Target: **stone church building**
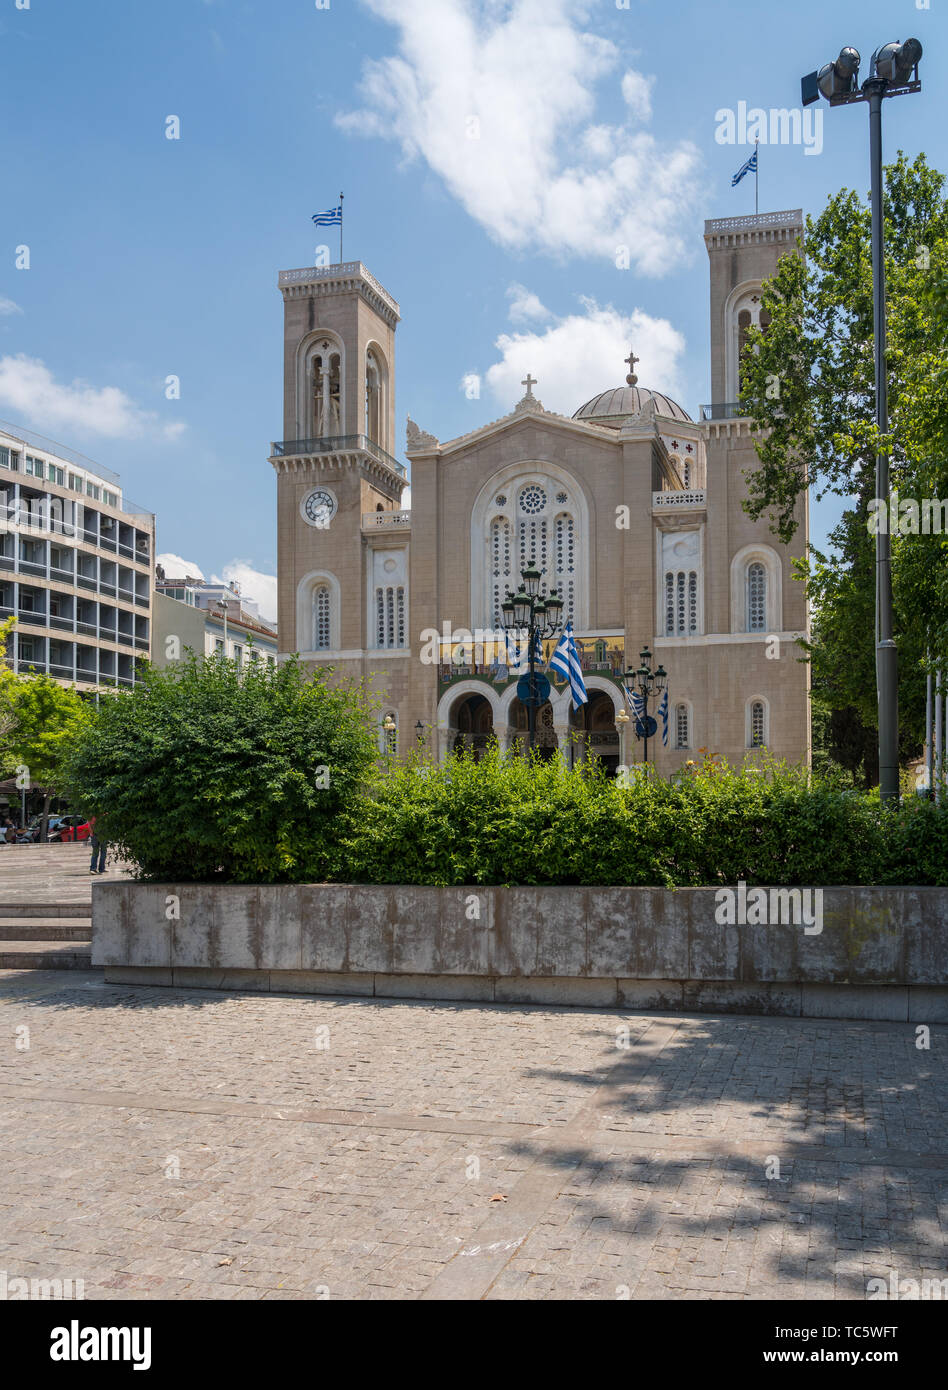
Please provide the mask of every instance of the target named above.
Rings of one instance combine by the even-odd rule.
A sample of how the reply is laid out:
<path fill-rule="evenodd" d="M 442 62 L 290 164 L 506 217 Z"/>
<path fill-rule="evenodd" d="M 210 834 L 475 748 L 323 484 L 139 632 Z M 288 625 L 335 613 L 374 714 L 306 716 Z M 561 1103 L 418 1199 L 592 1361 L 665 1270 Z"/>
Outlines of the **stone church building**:
<path fill-rule="evenodd" d="M 803 503 L 796 540 L 787 548 L 742 509 L 745 471 L 757 464 L 749 422 L 738 408 L 740 353 L 748 326 L 761 323 L 760 286 L 802 233 L 802 213 L 788 212 L 708 221 L 712 400 L 695 419 L 680 404 L 637 382 L 634 351 L 605 388 L 568 417 L 544 409 L 528 372 L 524 397 L 505 416 L 444 443 L 408 420 L 411 509 L 400 508 L 408 472 L 395 455 L 395 338 L 400 306 L 360 262 L 280 272 L 284 308 L 284 437 L 270 457 L 278 478 L 280 647 L 314 666 L 332 666 L 335 679 L 365 679 L 379 699 L 379 744 L 403 755 L 419 744 L 442 759 L 461 745 L 481 749 L 493 733 L 504 748 L 516 747 L 528 724 L 503 645 L 473 637 L 501 629 L 499 606 L 531 561 L 563 599 L 580 648 L 589 703 L 573 712 L 568 686 L 557 679 L 538 718 L 538 743 L 575 761 L 595 752 L 610 768 L 642 759 L 642 746 L 617 716 L 625 707 L 621 676 L 647 644 L 669 673 L 669 743 L 650 742 L 649 755 L 664 776 L 705 749 L 738 763 L 761 746 L 795 763 L 810 758 L 808 672 L 794 639 L 808 630 L 804 586 L 793 579 L 792 560 L 805 552 L 808 525 Z"/>

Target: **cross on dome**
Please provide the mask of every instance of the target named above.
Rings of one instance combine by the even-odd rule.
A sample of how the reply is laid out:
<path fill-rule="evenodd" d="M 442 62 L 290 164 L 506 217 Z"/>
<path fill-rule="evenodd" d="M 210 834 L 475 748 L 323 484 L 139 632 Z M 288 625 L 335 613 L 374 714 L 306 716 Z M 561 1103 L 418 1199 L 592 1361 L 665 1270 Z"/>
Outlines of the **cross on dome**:
<path fill-rule="evenodd" d="M 634 354 L 634 348 L 631 348 L 629 357 L 623 360 L 629 364 L 630 371 L 625 380 L 629 386 L 636 386 L 638 379 L 634 370 L 636 363 L 641 359 Z"/>

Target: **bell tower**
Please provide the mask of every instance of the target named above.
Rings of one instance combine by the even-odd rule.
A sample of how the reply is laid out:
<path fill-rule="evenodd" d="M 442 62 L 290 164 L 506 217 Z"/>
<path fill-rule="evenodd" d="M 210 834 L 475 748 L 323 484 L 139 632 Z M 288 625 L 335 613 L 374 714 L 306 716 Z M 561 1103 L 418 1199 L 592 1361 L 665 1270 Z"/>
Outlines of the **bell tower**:
<path fill-rule="evenodd" d="M 362 435 L 390 454 L 394 435 L 394 336 L 399 317 L 398 304 L 360 262 L 280 272 L 279 281 L 284 303 L 284 437 L 298 441 Z"/>
<path fill-rule="evenodd" d="M 740 393 L 740 356 L 748 328 L 762 326 L 760 294 L 762 282 L 774 274 L 780 257 L 799 248 L 803 230 L 803 211 L 795 210 L 707 221 L 705 225 L 705 240 L 710 262 L 712 408 L 724 418 L 724 406 L 737 403 Z"/>
<path fill-rule="evenodd" d="M 279 272 L 279 286 L 284 304 L 284 386 L 283 439 L 275 443 L 270 461 L 278 476 L 279 631 L 281 652 L 299 651 L 311 660 L 335 663 L 353 659 L 370 645 L 368 577 L 365 559 L 368 520 L 380 513 L 397 513 L 407 480 L 405 467 L 394 457 L 394 339 L 400 315 L 398 304 L 360 261 Z M 405 585 L 393 586 L 391 629 L 399 628 L 398 605 L 405 602 Z"/>

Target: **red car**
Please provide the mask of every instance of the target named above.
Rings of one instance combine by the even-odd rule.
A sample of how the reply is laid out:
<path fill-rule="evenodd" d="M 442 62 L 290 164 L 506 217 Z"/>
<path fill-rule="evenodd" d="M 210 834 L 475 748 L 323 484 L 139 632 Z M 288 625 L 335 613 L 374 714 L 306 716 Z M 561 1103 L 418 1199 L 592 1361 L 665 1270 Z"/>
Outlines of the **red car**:
<path fill-rule="evenodd" d="M 92 827 L 86 818 L 76 815 L 70 815 L 62 818 L 60 824 L 57 828 L 59 834 L 59 838 L 62 842 L 73 841 L 81 841 L 89 839 L 92 834 Z"/>

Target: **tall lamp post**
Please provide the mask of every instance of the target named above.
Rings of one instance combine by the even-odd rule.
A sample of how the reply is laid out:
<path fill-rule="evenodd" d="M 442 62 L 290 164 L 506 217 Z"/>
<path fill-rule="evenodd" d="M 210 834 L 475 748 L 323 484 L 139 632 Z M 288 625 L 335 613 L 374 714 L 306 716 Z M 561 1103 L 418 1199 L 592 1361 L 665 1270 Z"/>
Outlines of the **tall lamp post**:
<path fill-rule="evenodd" d="M 640 668 L 626 670 L 625 678 L 628 683 L 637 687 L 642 703 L 642 714 L 635 720 L 635 729 L 636 737 L 644 741 L 644 765 L 648 766 L 648 739 L 657 733 L 657 722 L 648 712 L 649 699 L 654 695 L 660 695 L 664 692 L 667 682 L 667 673 L 661 664 L 654 671 L 651 666 L 652 654 L 647 646 L 640 653 Z"/>
<path fill-rule="evenodd" d="M 540 594 L 541 571 L 531 566 L 521 571 L 522 587 L 515 595 L 509 591 L 501 606 L 503 628 L 506 634 L 528 642 L 529 675 L 518 685 L 518 695 L 528 712 L 528 747 L 531 754 L 535 746 L 537 711 L 549 696 L 549 687 L 543 688 L 544 677 L 538 677 L 536 671 L 536 651 L 540 641 L 556 634 L 561 624 L 564 604 L 555 589 L 545 596 Z"/>
<path fill-rule="evenodd" d="M 837 60 L 802 78 L 802 104 L 809 105 L 823 95 L 834 106 L 868 102 L 869 108 L 871 181 L 876 423 L 880 436 L 888 433 L 882 142 L 882 99 L 921 91 L 917 68 L 923 51 L 919 40 L 911 38 L 902 43 L 895 41 L 881 46 L 872 56 L 869 77 L 858 87 L 860 53 L 853 47 L 843 47 Z M 897 649 L 893 636 L 890 534 L 880 525 L 876 532 L 876 613 L 875 624 L 880 786 L 882 801 L 895 804 L 899 799 Z M 876 457 L 875 496 L 889 506 L 889 457 L 881 447 Z"/>

